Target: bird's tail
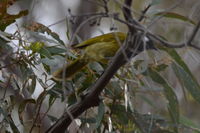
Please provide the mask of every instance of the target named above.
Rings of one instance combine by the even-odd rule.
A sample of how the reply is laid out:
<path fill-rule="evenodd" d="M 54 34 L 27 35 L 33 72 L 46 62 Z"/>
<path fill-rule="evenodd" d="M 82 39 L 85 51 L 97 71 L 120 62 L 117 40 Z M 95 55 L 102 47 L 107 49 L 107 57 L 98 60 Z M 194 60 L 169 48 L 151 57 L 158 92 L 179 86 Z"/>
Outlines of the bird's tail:
<path fill-rule="evenodd" d="M 71 78 L 72 76 L 78 72 L 88 64 L 89 60 L 85 59 L 81 57 L 82 58 L 79 58 L 74 61 L 70 64 L 65 67 L 58 70 L 53 73 L 53 79 L 57 80 L 58 81 L 62 81 L 63 79 L 63 72 L 65 72 L 65 76 L 64 74 L 65 78 L 64 79 L 66 80 Z"/>

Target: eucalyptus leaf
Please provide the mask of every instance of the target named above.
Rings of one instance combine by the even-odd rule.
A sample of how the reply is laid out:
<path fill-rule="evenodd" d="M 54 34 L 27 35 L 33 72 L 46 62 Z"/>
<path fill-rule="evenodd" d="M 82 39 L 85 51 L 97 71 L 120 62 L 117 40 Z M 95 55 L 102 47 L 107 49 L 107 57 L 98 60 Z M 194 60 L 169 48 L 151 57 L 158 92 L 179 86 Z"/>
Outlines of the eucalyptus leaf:
<path fill-rule="evenodd" d="M 200 87 L 197 81 L 193 79 L 189 73 L 185 71 L 186 70 L 180 67 L 180 66 L 175 63 L 174 64 L 173 62 L 172 67 L 176 75 L 179 80 L 185 87 L 195 100 L 200 103 Z"/>
<path fill-rule="evenodd" d="M 105 112 L 105 108 L 103 103 L 101 102 L 99 105 L 98 110 L 98 114 L 96 118 L 96 127 L 97 129 L 100 125 L 103 118 Z"/>
<path fill-rule="evenodd" d="M 156 16 L 160 16 L 168 18 L 180 20 L 185 22 L 189 22 L 191 24 L 196 25 L 196 23 L 192 20 L 189 18 L 177 13 L 171 12 L 160 12 L 154 15 Z"/>
<path fill-rule="evenodd" d="M 66 49 L 57 47 L 56 46 L 52 46 L 50 47 L 46 47 L 47 50 L 52 54 L 56 54 L 56 55 L 67 52 Z"/>
<path fill-rule="evenodd" d="M 177 127 L 179 123 L 179 105 L 177 97 L 175 93 L 171 87 L 168 83 L 159 73 L 155 71 L 150 68 L 148 71 L 148 73 L 152 80 L 157 83 L 163 86 L 164 90 L 164 92 L 165 96 L 169 103 L 168 104 L 168 109 L 172 120 L 174 124 L 174 131 L 177 132 L 178 132 L 178 127 Z"/>
<path fill-rule="evenodd" d="M 25 108 L 27 105 L 28 104 L 36 104 L 36 101 L 33 99 L 25 99 L 19 106 L 18 111 L 19 119 L 22 125 L 23 123 L 24 125 L 23 118 L 23 113 L 25 109 Z"/>
<path fill-rule="evenodd" d="M 199 84 L 188 67 L 179 55 L 174 49 L 168 48 L 164 48 L 164 47 L 161 49 L 165 51 L 174 59 L 175 63 L 172 63 L 172 67 L 177 77 L 181 83 L 185 86 L 188 91 L 196 101 L 200 103 L 200 86 Z"/>

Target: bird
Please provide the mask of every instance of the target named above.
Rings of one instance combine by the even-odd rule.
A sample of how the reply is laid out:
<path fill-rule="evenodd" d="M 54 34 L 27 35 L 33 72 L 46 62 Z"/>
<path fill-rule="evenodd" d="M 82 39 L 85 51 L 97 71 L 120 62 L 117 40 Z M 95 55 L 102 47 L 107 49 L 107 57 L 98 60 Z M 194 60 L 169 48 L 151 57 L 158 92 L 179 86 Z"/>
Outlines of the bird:
<path fill-rule="evenodd" d="M 68 80 L 72 78 L 74 74 L 75 74 L 82 70 L 88 63 L 93 62 L 98 62 L 103 64 L 107 64 L 109 61 L 115 54 L 118 50 L 123 44 L 126 38 L 127 34 L 122 32 L 113 32 L 109 33 L 97 36 L 84 41 L 78 44 L 72 46 L 73 49 L 78 49 L 83 50 L 83 52 L 80 57 L 79 57 L 70 63 L 68 64 L 63 68 L 61 68 L 57 70 L 53 73 L 53 79 L 57 81 L 63 81 L 63 72 L 65 72 L 65 76 L 64 80 Z M 144 49 L 142 45 L 140 49 Z"/>

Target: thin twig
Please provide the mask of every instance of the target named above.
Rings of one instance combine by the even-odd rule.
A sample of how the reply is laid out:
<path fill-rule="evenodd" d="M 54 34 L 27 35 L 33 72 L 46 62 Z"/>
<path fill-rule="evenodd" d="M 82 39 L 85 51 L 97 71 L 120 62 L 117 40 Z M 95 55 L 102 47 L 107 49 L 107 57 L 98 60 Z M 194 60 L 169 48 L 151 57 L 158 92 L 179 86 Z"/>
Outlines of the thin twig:
<path fill-rule="evenodd" d="M 102 0 L 104 4 L 105 13 L 108 13 L 109 12 L 108 5 L 107 6 L 108 1 L 106 0 Z"/>
<path fill-rule="evenodd" d="M 193 31 L 188 40 L 186 44 L 189 45 L 191 45 L 191 43 L 194 39 L 200 27 L 200 19 L 196 26 L 193 30 Z"/>
<path fill-rule="evenodd" d="M 151 6 L 151 4 L 149 4 L 142 12 L 142 13 L 139 19 L 138 20 L 140 23 L 144 18 L 146 13 L 149 9 Z"/>
<path fill-rule="evenodd" d="M 33 133 L 32 132 L 35 126 L 35 124 L 40 114 L 41 106 L 42 108 L 42 103 L 45 97 L 44 94 L 39 102 L 38 101 L 39 106 L 38 106 L 36 115 L 33 121 L 33 123 L 29 132 L 29 133 Z M 44 91 L 45 91 L 45 90 L 44 89 Z M 43 92 L 42 91 L 42 93 L 43 93 Z"/>

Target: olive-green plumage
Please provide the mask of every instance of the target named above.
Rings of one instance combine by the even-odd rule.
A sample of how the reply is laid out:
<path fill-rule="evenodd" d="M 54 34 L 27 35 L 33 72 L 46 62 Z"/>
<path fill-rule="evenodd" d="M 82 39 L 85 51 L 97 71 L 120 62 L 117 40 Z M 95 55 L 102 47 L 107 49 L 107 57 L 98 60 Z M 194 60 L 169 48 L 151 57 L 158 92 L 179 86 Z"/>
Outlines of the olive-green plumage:
<path fill-rule="evenodd" d="M 114 33 L 110 33 L 102 35 L 86 40 L 79 44 L 73 46 L 73 48 L 77 49 L 81 49 L 84 50 L 83 55 L 79 58 L 78 58 L 74 61 L 65 67 L 65 79 L 69 79 L 76 73 L 86 66 L 89 62 L 96 61 L 104 64 L 108 63 L 109 59 L 114 56 L 118 49 L 125 39 L 126 38 L 126 34 L 121 32 L 112 32 Z M 53 78 L 56 80 L 62 80 L 63 74 L 63 68 L 61 68 L 53 74 Z"/>

